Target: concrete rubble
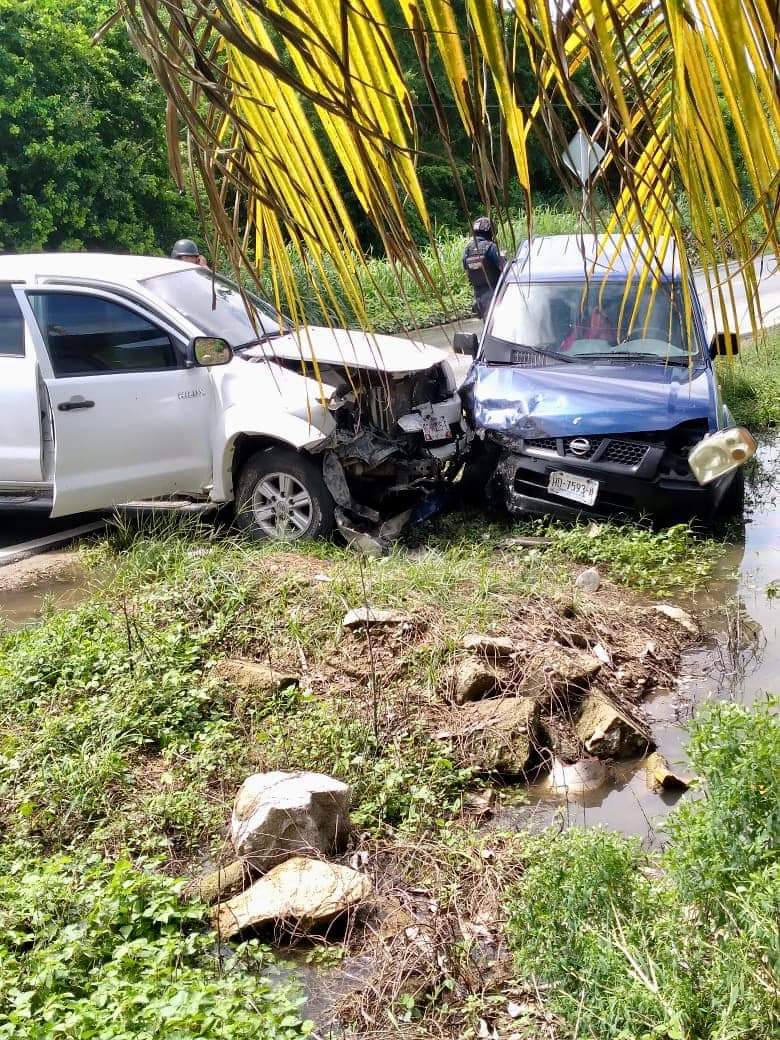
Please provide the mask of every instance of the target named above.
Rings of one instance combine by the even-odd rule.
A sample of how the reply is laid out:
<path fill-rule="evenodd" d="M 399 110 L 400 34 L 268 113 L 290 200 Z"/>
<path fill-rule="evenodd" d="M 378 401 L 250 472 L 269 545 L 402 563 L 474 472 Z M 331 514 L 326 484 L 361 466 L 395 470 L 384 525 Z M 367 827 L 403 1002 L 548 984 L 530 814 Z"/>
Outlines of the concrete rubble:
<path fill-rule="evenodd" d="M 213 924 L 222 939 L 228 939 L 247 929 L 283 923 L 301 932 L 328 921 L 348 911 L 369 897 L 373 887 L 370 878 L 348 867 L 297 855 L 276 866 L 242 893 L 216 907 L 212 916 Z"/>
<path fill-rule="evenodd" d="M 607 698 L 597 693 L 591 693 L 584 700 L 580 714 L 574 726 L 575 732 L 589 754 L 600 757 L 615 758 L 629 757 L 645 752 L 651 744 L 649 733 L 644 725 L 631 717 Z"/>
<path fill-rule="evenodd" d="M 453 754 L 459 765 L 471 767 L 481 772 L 492 772 L 518 776 L 524 774 L 531 762 L 534 753 L 536 729 L 539 715 L 539 703 L 531 697 L 496 697 L 465 704 L 459 711 L 452 728 L 437 734 L 437 738 L 451 740 L 453 747 Z"/>
<path fill-rule="evenodd" d="M 493 692 L 496 688 L 497 678 L 496 672 L 479 659 L 472 657 L 466 657 L 457 661 L 453 669 L 451 678 L 452 700 L 459 705 L 479 700 Z"/>
<path fill-rule="evenodd" d="M 308 772 L 270 772 L 249 776 L 241 787 L 236 798 L 231 820 L 230 837 L 237 854 L 248 859 L 254 869 L 265 870 L 295 854 L 326 854 L 342 849 L 348 834 L 351 793 L 348 785 L 325 775 Z"/>
<path fill-rule="evenodd" d="M 298 684 L 301 678 L 290 670 L 278 670 L 268 663 L 251 661 L 237 658 L 228 658 L 219 662 L 215 669 L 215 674 L 237 688 L 244 694 L 250 696 L 266 696 L 274 694 L 289 686 Z"/>

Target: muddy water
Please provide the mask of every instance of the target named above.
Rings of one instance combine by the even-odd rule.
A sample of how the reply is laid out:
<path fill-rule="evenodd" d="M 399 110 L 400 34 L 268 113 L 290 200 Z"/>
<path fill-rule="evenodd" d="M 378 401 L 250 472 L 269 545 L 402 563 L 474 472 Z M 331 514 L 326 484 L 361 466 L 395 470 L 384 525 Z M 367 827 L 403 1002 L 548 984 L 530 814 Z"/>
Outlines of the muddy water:
<path fill-rule="evenodd" d="M 75 551 L 60 551 L 47 553 L 0 567 L 0 631 L 18 628 L 39 616 L 46 606 L 62 609 L 76 605 L 89 594 L 92 585 Z"/>
<path fill-rule="evenodd" d="M 679 679 L 672 688 L 658 693 L 644 704 L 659 750 L 679 772 L 686 772 L 687 724 L 699 705 L 710 699 L 728 699 L 745 705 L 780 691 L 780 442 L 778 435 L 765 439 L 759 449 L 757 470 L 750 482 L 743 536 L 728 547 L 707 587 L 684 605 L 702 617 L 707 636 L 705 644 L 683 654 Z M 671 793 L 657 794 L 648 789 L 643 761 L 619 762 L 610 767 L 609 782 L 598 790 L 562 800 L 540 789 L 529 789 L 530 805 L 505 811 L 503 821 L 514 827 L 559 820 L 562 825 L 594 826 L 599 824 L 624 833 L 640 835 L 651 844 L 663 839 L 663 818 L 681 797 Z"/>

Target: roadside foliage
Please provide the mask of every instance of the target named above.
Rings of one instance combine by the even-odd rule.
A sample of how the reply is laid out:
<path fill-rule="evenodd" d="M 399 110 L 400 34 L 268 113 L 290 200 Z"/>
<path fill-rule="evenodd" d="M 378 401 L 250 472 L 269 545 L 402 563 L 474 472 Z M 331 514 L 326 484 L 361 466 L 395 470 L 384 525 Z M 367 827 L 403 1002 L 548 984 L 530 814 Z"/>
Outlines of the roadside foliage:
<path fill-rule="evenodd" d="M 777 202 L 780 119 L 775 14 L 762 0 L 713 0 L 704 11 L 692 0 L 656 3 L 577 0 L 570 5 L 445 0 L 359 0 L 321 4 L 320 0 L 224 0 L 213 7 L 126 0 L 120 5 L 127 27 L 168 95 L 171 168 L 184 183 L 180 130 L 185 129 L 187 159 L 205 191 L 216 239 L 233 269 L 253 271 L 268 261 L 276 304 L 300 322 L 305 314 L 292 271 L 297 258 L 343 324 L 338 302 L 343 295 L 362 327 L 369 321 L 361 286 L 362 252 L 337 179 L 344 176 L 390 260 L 409 270 L 421 286 L 436 287 L 416 242 L 412 226 L 434 232 L 415 164 L 417 113 L 395 38 L 413 39 L 419 67 L 445 143 L 457 125 L 466 129 L 483 205 L 500 215 L 508 170 L 525 195 L 528 229 L 534 227 L 529 153 L 542 148 L 582 210 L 583 225 L 599 224 L 594 191 L 608 200 L 606 229 L 620 237 L 634 230 L 650 270 L 673 250 L 681 273 L 687 275 L 687 248 L 697 254 L 726 327 L 733 323 L 728 292 L 715 275 L 719 259 L 733 258 L 752 298 L 756 277 L 750 261 L 758 249 L 779 254 Z M 572 125 L 606 152 L 601 171 L 583 190 L 562 161 Z M 588 68 L 598 101 L 583 97 L 576 73 Z M 500 116 L 500 154 L 496 157 L 491 120 Z M 531 77 L 516 76 L 517 55 L 530 63 Z M 440 102 L 445 88 L 454 101 L 446 107 Z M 453 157 L 453 186 L 458 195 L 457 164 Z M 327 153 L 318 140 L 322 131 L 331 145 Z"/>

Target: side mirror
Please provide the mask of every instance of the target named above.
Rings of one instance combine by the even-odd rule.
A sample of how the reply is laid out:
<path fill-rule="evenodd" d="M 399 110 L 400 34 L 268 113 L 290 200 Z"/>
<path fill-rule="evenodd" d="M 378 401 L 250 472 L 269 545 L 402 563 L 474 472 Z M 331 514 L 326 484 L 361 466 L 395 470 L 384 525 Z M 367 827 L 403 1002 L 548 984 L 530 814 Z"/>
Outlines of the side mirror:
<path fill-rule="evenodd" d="M 475 357 L 478 349 L 478 337 L 476 333 L 455 333 L 453 337 L 453 351 L 456 353 Z"/>
<path fill-rule="evenodd" d="M 196 365 L 204 367 L 211 367 L 228 364 L 234 355 L 228 342 L 221 338 L 198 336 L 192 342 L 192 355 Z"/>
<path fill-rule="evenodd" d="M 735 333 L 728 333 L 720 332 L 714 335 L 710 343 L 710 355 L 713 360 L 719 356 L 736 356 L 739 352 L 739 336 Z"/>

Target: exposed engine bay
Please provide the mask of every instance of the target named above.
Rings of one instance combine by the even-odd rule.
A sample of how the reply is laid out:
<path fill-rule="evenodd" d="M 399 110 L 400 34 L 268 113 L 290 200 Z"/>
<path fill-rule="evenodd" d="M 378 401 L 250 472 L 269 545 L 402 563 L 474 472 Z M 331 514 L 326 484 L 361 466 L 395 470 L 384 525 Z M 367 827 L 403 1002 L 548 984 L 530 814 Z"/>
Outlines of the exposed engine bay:
<path fill-rule="evenodd" d="M 336 427 L 314 451 L 322 456 L 323 478 L 338 507 L 336 515 L 340 529 L 348 540 L 379 551 L 397 536 L 406 524 L 427 518 L 440 510 L 447 498 L 447 485 L 462 464 L 471 435 L 463 416 L 463 407 L 451 369 L 444 361 L 422 370 L 403 372 L 348 367 L 329 363 L 317 365 L 300 361 L 283 360 L 279 363 L 320 383 Z"/>

